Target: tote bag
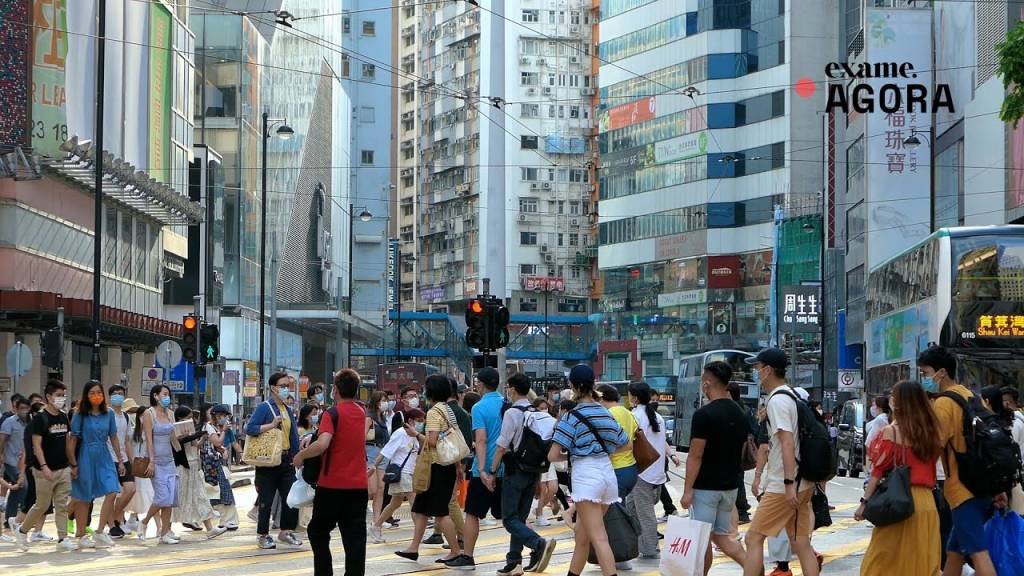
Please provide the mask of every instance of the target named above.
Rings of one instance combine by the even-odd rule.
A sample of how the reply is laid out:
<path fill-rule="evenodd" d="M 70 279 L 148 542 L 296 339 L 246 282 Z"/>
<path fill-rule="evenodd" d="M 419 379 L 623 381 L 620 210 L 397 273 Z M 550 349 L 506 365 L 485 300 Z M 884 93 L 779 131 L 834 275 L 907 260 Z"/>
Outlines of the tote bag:
<path fill-rule="evenodd" d="M 661 574 L 670 574 L 674 576 L 703 576 L 705 553 L 710 540 L 712 524 L 675 516 L 670 516 L 667 529 L 665 533 L 664 546 L 661 553 L 660 570 Z"/>
<path fill-rule="evenodd" d="M 633 445 L 632 452 L 637 463 L 637 470 L 639 474 L 658 461 L 661 455 L 653 445 L 648 440 L 643 430 L 638 428 L 633 439 Z"/>
<path fill-rule="evenodd" d="M 242 460 L 247 464 L 257 467 L 274 467 L 280 465 L 282 452 L 282 437 L 283 431 L 279 428 L 273 428 L 262 433 L 257 436 L 250 436 L 245 443 Z M 269 402 L 265 402 L 270 407 Z"/>
<path fill-rule="evenodd" d="M 901 522 L 909 518 L 914 514 L 915 508 L 913 497 L 911 491 L 910 468 L 905 463 L 905 455 L 906 447 L 902 450 L 904 463 L 898 464 L 882 478 L 872 495 L 865 504 L 863 517 L 876 526 L 885 526 Z"/>
<path fill-rule="evenodd" d="M 616 562 L 626 562 L 639 556 L 639 541 L 640 527 L 639 522 L 628 513 L 624 505 L 620 503 L 616 503 L 609 506 L 604 518 L 604 522 L 609 544 L 611 548 Z M 597 565 L 598 561 L 594 547 L 590 547 L 588 562 Z"/>
<path fill-rule="evenodd" d="M 470 453 L 468 446 L 459 428 L 455 419 L 454 413 L 449 406 L 443 405 L 449 425 L 449 430 L 441 433 L 438 440 L 436 450 L 437 457 L 436 463 L 443 466 L 454 464 L 466 458 Z"/>

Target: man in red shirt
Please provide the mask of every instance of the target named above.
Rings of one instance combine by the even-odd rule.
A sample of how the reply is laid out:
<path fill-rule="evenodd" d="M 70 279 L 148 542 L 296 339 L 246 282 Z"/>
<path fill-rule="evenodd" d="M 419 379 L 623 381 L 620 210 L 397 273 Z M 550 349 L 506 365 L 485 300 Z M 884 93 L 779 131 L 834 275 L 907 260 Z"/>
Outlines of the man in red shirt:
<path fill-rule="evenodd" d="M 345 554 L 345 576 L 364 576 L 366 549 L 366 511 L 368 499 L 367 464 L 364 440 L 367 428 L 367 418 L 364 410 L 355 400 L 360 384 L 360 377 L 353 369 L 343 369 L 335 376 L 333 390 L 335 404 L 320 420 L 317 440 L 301 451 L 292 460 L 296 468 L 300 467 L 305 459 L 322 455 L 321 470 L 315 493 L 312 518 L 307 530 L 314 557 L 314 576 L 334 576 L 330 549 L 330 534 L 336 527 L 340 530 Z"/>

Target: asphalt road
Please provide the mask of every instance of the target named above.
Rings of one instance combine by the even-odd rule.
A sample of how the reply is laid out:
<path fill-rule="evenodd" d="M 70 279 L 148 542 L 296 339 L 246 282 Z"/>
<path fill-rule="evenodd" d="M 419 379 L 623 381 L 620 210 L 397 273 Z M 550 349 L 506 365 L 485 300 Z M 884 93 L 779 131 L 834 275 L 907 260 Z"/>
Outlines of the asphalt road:
<path fill-rule="evenodd" d="M 0 573 L 16 576 L 35 576 L 69 574 L 152 576 L 183 576 L 191 574 L 238 574 L 266 576 L 295 576 L 312 574 L 312 554 L 307 543 L 300 549 L 257 550 L 254 524 L 245 515 L 256 498 L 252 485 L 235 489 L 242 523 L 238 531 L 228 533 L 212 541 L 207 541 L 202 533 L 185 533 L 179 525 L 174 527 L 184 541 L 178 546 L 158 545 L 152 537 L 143 543 L 129 536 L 110 549 L 56 554 L 53 544 L 37 544 L 28 553 L 20 553 L 11 545 L 0 544 Z M 816 531 L 813 538 L 814 547 L 825 556 L 825 575 L 852 576 L 859 574 L 859 566 L 871 534 L 870 525 L 853 520 L 853 514 L 862 491 L 862 479 L 838 478 L 829 483 L 829 497 L 836 509 L 832 514 L 834 525 Z M 392 552 L 403 548 L 411 536 L 408 507 L 403 505 L 397 516 L 401 519 L 401 529 L 385 530 L 386 544 L 368 544 L 366 575 L 440 576 L 459 572 L 437 567 L 433 560 L 447 553 L 440 547 L 423 546 L 418 564 L 396 557 Z M 484 526 L 476 552 L 477 574 L 493 574 L 503 565 L 509 537 L 499 523 Z M 552 526 L 540 529 L 541 536 L 557 538 L 558 544 L 546 573 L 555 575 L 566 574 L 571 555 L 573 532 L 563 523 L 554 520 Z M 715 576 L 733 576 L 742 574 L 740 567 L 717 552 L 711 574 Z M 657 561 L 635 561 L 632 576 L 661 575 Z M 333 544 L 336 574 L 344 574 L 340 537 L 336 536 Z M 670 488 L 677 501 L 683 487 L 681 478 L 673 475 Z M 798 562 L 791 565 L 795 576 L 802 574 Z M 601 574 L 595 567 L 588 566 L 587 575 Z M 46 532 L 53 534 L 53 524 L 47 524 Z M 766 573 L 773 567 L 766 564 Z"/>

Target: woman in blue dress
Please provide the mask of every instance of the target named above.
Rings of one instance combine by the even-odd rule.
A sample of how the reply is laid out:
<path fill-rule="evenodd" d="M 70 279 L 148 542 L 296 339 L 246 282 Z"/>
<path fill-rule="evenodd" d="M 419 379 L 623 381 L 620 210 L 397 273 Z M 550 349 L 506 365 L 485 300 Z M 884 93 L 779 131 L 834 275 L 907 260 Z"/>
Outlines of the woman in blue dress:
<path fill-rule="evenodd" d="M 82 398 L 71 422 L 71 432 L 67 446 L 68 459 L 71 464 L 72 481 L 70 511 L 74 514 L 76 530 L 80 549 L 95 547 L 107 548 L 113 546 L 113 540 L 103 530 L 112 516 L 117 495 L 120 491 L 119 479 L 125 472 L 121 457 L 123 448 L 118 439 L 114 412 L 108 409 L 102 384 L 92 379 L 84 388 Z M 99 521 L 99 529 L 95 533 L 95 541 L 86 534 L 88 512 L 94 500 L 100 497 L 104 498 Z M 111 457 L 107 440 L 117 456 L 117 464 Z"/>

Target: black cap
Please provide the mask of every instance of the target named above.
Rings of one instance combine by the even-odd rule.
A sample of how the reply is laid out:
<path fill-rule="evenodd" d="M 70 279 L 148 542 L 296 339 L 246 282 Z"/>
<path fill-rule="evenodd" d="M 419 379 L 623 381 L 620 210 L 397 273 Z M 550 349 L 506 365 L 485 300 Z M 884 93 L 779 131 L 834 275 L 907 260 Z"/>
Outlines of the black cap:
<path fill-rule="evenodd" d="M 495 389 L 499 386 L 500 380 L 500 376 L 497 370 L 492 367 L 484 367 L 478 371 L 475 378 L 485 384 L 490 389 Z"/>
<path fill-rule="evenodd" d="M 590 366 L 583 364 L 578 364 L 571 369 L 569 376 L 569 381 L 577 386 L 580 384 L 593 384 L 595 381 L 595 374 Z"/>
<path fill-rule="evenodd" d="M 785 370 L 789 363 L 786 353 L 775 347 L 762 350 L 754 357 L 749 357 L 744 360 L 749 366 L 759 362 L 780 370 Z"/>
<path fill-rule="evenodd" d="M 216 404 L 211 410 L 211 414 L 231 414 L 231 412 L 227 405 L 223 404 Z"/>

